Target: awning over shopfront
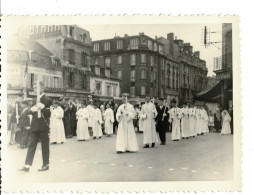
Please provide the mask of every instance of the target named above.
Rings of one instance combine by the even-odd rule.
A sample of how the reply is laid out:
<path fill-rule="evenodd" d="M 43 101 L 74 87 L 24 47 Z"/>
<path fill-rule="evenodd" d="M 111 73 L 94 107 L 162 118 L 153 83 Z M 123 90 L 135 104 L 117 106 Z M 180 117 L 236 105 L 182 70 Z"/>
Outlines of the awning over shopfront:
<path fill-rule="evenodd" d="M 220 101 L 221 95 L 221 85 L 222 85 L 220 81 L 219 81 L 211 87 L 202 91 L 198 93 L 194 96 L 194 100 L 199 101 L 215 103 Z"/>

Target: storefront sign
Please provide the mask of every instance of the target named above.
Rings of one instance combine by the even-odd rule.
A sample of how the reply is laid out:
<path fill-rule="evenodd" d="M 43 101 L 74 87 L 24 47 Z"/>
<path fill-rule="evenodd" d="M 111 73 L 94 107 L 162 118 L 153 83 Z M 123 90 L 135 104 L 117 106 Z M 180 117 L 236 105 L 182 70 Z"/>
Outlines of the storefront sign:
<path fill-rule="evenodd" d="M 63 94 L 55 93 L 51 93 L 45 92 L 46 95 L 50 97 L 63 97 Z M 29 95 L 36 96 L 36 93 L 34 91 L 30 91 L 29 94 Z"/>

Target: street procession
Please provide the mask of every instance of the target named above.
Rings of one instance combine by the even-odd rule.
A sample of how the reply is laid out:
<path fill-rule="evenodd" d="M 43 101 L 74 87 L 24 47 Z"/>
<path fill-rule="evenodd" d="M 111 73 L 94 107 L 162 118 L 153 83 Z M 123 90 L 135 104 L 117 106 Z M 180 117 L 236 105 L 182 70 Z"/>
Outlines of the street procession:
<path fill-rule="evenodd" d="M 116 32 L 114 38 L 110 33 L 105 39 L 98 36 L 92 26 L 68 25 L 32 25 L 21 26 L 8 42 L 7 59 L 7 135 L 9 162 L 11 180 L 26 181 L 80 182 L 85 181 L 153 181 L 216 179 L 224 180 L 232 177 L 233 158 L 232 147 L 234 133 L 233 120 L 232 70 L 222 63 L 233 63 L 229 59 L 221 60 L 229 52 L 225 49 L 219 51 L 196 43 L 194 38 L 186 34 L 181 39 L 174 34 L 181 34 L 182 30 L 172 25 L 173 32 L 169 33 L 161 27 L 161 32 L 166 33 L 166 38 L 142 32 L 145 27 L 138 27 L 139 34 L 133 31 L 120 37 Z M 225 24 L 215 24 L 210 27 L 222 32 L 217 39 L 230 39 L 224 33 L 232 31 L 232 26 Z M 197 33 L 208 27 L 200 24 L 195 26 Z M 228 71 L 229 78 L 219 76 L 222 70 Z M 122 33 L 121 29 L 109 26 L 117 32 Z M 34 176 L 30 178 L 25 176 L 26 172 Z M 73 175 L 69 178 L 65 172 Z M 212 56 L 207 55 L 211 49 Z M 194 51 L 194 46 L 200 50 Z M 129 169 L 134 170 L 129 175 Z M 213 68 L 210 61 L 215 63 Z M 48 176 L 38 172 L 45 172 Z M 118 172 L 123 174 L 113 174 Z"/>

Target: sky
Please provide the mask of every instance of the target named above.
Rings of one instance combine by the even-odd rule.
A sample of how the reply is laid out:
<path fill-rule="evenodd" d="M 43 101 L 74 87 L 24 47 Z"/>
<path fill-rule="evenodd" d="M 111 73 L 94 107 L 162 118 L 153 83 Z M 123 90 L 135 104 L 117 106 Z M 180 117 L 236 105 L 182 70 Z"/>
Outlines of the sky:
<path fill-rule="evenodd" d="M 199 24 L 201 23 L 195 24 L 135 24 L 130 24 L 116 25 L 112 24 L 108 25 L 82 25 L 82 23 L 75 23 L 79 26 L 89 31 L 91 37 L 93 41 L 98 40 L 107 39 L 111 39 L 116 35 L 122 37 L 126 34 L 130 36 L 133 35 L 137 35 L 141 32 L 148 36 L 152 38 L 159 37 L 167 37 L 167 34 L 173 32 L 175 37 L 178 39 L 182 39 L 185 43 L 190 43 L 193 47 L 193 51 L 200 51 L 200 58 L 206 61 L 206 63 L 208 70 L 208 76 L 216 75 L 213 72 L 213 58 L 221 56 L 221 43 L 215 45 L 215 46 L 211 45 L 205 48 L 202 44 L 202 33 L 205 25 L 212 32 L 217 32 L 215 33 L 210 33 L 210 42 L 221 42 L 222 36 L 222 23 Z M 9 32 L 17 33 L 18 26 L 12 26 Z"/>
<path fill-rule="evenodd" d="M 141 31 L 152 38 L 159 37 L 167 37 L 167 34 L 173 32 L 177 39 L 182 39 L 186 43 L 190 43 L 193 47 L 193 51 L 200 51 L 200 55 L 201 59 L 206 60 L 208 71 L 208 76 L 215 75 L 213 72 L 213 58 L 221 56 L 221 43 L 215 45 L 215 46 L 211 45 L 206 48 L 202 45 L 202 28 L 203 30 L 205 25 L 212 32 L 217 32 L 215 33 L 210 33 L 210 42 L 221 42 L 222 33 L 221 35 L 222 28 L 222 24 L 148 24 L 143 25 L 137 24 L 126 24 L 122 25 L 78 25 L 81 27 L 89 31 L 91 37 L 93 41 L 98 40 L 107 39 L 111 39 L 116 35 L 122 37 L 126 34 L 130 36 L 133 35 L 138 35 Z"/>

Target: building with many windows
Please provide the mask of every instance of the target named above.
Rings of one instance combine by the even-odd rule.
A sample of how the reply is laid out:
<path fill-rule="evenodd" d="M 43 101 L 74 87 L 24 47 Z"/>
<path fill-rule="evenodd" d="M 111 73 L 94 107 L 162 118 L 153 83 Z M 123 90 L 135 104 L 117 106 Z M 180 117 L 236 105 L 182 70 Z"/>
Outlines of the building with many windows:
<path fill-rule="evenodd" d="M 20 94 L 25 97 L 34 97 L 33 86 L 34 81 L 39 80 L 37 79 L 44 81 L 45 87 L 45 92 L 49 97 L 56 98 L 63 96 L 63 84 L 61 63 L 59 59 L 55 56 L 47 49 L 37 42 L 24 38 L 20 38 L 16 36 L 12 36 L 8 41 L 7 46 L 7 94 L 8 102 L 14 102 Z"/>
<path fill-rule="evenodd" d="M 143 32 L 138 35 L 134 36 L 115 37 L 112 39 L 93 41 L 92 44 L 92 57 L 91 66 L 103 68 L 106 75 L 112 75 L 120 80 L 120 93 L 126 92 L 130 94 L 130 102 L 136 103 L 144 100 L 146 95 L 149 95 L 156 98 L 165 96 L 165 81 L 161 75 L 165 76 L 165 67 L 167 62 L 167 58 L 164 54 L 164 45 L 158 41 L 147 36 Z"/>
<path fill-rule="evenodd" d="M 200 52 L 198 51 L 193 52 L 193 48 L 190 43 L 186 43 L 182 40 L 175 38 L 173 33 L 166 34 L 168 38 L 160 37 L 156 40 L 158 40 L 165 45 L 165 54 L 168 60 L 167 67 L 171 69 L 166 73 L 171 73 L 167 76 L 171 80 L 173 87 L 170 91 L 167 92 L 167 99 L 171 99 L 173 91 L 177 100 L 179 96 L 179 103 L 181 104 L 186 101 L 191 101 L 195 94 L 200 91 L 206 88 L 207 82 L 207 74 L 208 70 L 206 66 L 206 62 L 200 58 Z M 176 89 L 176 91 L 173 90 Z"/>

